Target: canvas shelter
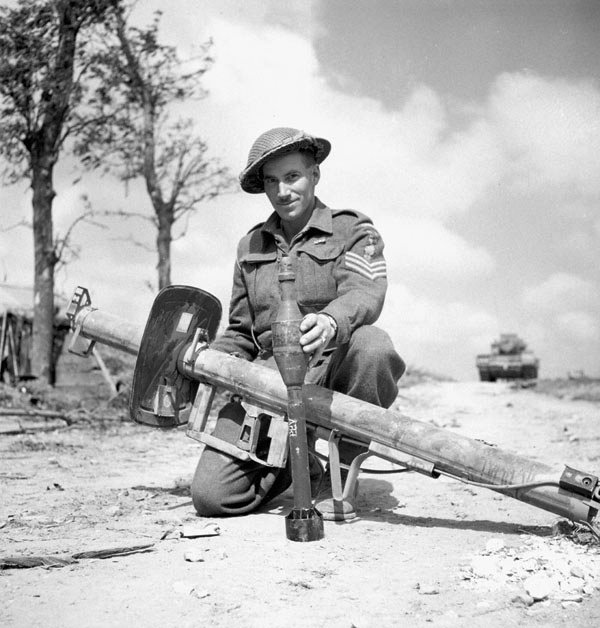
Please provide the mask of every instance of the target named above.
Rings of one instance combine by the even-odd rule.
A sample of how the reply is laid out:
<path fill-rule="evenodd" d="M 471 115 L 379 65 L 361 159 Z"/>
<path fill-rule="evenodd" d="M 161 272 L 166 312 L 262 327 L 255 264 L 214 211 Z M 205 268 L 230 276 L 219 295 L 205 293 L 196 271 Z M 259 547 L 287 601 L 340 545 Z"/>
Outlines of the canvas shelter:
<path fill-rule="evenodd" d="M 31 353 L 33 322 L 33 288 L 29 286 L 16 285 L 5 283 L 0 283 L 0 381 L 13 384 L 34 377 L 31 362 Z M 65 300 L 61 297 L 56 297 L 58 309 L 55 321 L 55 359 L 60 352 L 65 336 L 68 331 L 68 323 L 64 314 L 64 308 Z"/>

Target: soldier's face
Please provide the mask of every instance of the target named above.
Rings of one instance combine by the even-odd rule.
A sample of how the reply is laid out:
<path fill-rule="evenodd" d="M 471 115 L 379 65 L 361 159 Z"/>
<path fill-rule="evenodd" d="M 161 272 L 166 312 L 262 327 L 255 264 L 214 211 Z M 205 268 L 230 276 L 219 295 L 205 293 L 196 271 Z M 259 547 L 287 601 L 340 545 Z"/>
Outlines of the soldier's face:
<path fill-rule="evenodd" d="M 269 160 L 263 167 L 263 179 L 265 192 L 275 211 L 279 216 L 284 227 L 290 233 L 296 233 L 301 230 L 310 218 L 315 205 L 315 188 L 319 180 L 320 175 L 318 165 L 307 164 L 301 153 L 290 153 Z"/>

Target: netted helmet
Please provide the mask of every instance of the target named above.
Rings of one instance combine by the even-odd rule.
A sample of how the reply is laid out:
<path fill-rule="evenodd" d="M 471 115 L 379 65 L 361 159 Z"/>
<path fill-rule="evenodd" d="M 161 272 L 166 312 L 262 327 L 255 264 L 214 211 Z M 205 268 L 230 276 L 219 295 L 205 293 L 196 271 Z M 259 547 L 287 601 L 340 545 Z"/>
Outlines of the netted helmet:
<path fill-rule="evenodd" d="M 299 150 L 309 150 L 313 152 L 316 163 L 320 164 L 328 155 L 332 147 L 328 140 L 312 136 L 298 129 L 285 127 L 278 127 L 265 132 L 256 139 L 250 150 L 246 167 L 239 176 L 241 186 L 244 191 L 254 194 L 264 192 L 264 186 L 261 173 L 261 169 L 265 162 L 272 157 Z"/>

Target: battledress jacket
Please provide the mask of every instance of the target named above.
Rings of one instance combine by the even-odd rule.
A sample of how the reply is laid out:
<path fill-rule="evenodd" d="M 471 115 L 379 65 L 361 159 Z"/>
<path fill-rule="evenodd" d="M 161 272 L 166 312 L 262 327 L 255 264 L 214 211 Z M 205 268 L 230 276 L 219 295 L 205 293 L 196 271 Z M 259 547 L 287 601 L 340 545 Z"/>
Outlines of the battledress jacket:
<path fill-rule="evenodd" d="M 325 313 L 334 318 L 338 326 L 334 345 L 346 344 L 353 331 L 360 326 L 374 323 L 381 313 L 387 288 L 386 264 L 383 255 L 384 242 L 368 217 L 354 209 L 332 210 L 317 199 L 315 208 L 306 226 L 288 244 L 285 240 L 278 215 L 274 213 L 264 222 L 251 229 L 239 242 L 233 280 L 228 327 L 212 344 L 210 348 L 253 360 L 259 355 L 266 357 L 271 353 L 271 327 L 280 303 L 277 260 L 282 255 L 290 255 L 295 270 L 297 301 L 303 315 L 310 313 Z"/>

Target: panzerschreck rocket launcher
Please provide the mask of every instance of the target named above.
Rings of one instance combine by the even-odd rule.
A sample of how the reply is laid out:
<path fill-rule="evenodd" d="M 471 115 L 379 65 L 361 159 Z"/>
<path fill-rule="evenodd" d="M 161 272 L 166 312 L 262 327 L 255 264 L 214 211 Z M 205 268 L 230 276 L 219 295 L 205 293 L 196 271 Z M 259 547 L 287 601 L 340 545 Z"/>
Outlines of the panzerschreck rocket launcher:
<path fill-rule="evenodd" d="M 220 301 L 204 291 L 186 286 L 171 286 L 160 292 L 152 306 L 144 332 L 128 321 L 93 308 L 88 291 L 80 287 L 76 289 L 68 313 L 74 331 L 71 350 L 82 355 L 89 355 L 96 341 L 137 356 L 129 410 L 134 421 L 155 427 L 170 428 L 187 425 L 187 436 L 242 460 L 252 459 L 268 466 L 284 467 L 288 453 L 288 399 L 298 401 L 297 391 L 288 396 L 288 388 L 277 371 L 209 348 L 216 333 L 221 315 Z M 320 437 L 329 440 L 329 459 L 332 470 L 333 506 L 326 519 L 347 519 L 353 516 L 345 498 L 353 493 L 360 466 L 366 457 L 375 456 L 434 478 L 442 475 L 490 489 L 586 526 L 598 537 L 599 529 L 595 521 L 600 505 L 600 483 L 597 476 L 566 466 L 562 473 L 549 466 L 411 418 L 399 412 L 385 409 L 314 385 L 303 385 L 301 395 L 308 426 Z M 213 435 L 215 420 L 210 408 L 217 388 L 225 389 L 242 400 L 247 413 L 237 443 L 224 442 Z M 341 440 L 363 444 L 369 450 L 354 459 L 342 489 L 337 446 Z M 305 491 L 300 488 L 300 496 L 305 500 Z"/>

